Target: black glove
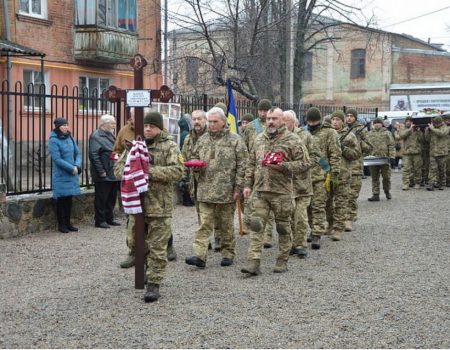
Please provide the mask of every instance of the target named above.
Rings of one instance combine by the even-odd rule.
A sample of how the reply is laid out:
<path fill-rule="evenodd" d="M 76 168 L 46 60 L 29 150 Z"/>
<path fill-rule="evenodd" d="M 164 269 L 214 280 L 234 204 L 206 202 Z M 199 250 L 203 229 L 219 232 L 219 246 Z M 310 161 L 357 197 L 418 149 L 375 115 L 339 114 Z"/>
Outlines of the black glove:
<path fill-rule="evenodd" d="M 80 175 L 82 171 L 81 167 L 78 167 L 77 165 L 78 175 Z"/>

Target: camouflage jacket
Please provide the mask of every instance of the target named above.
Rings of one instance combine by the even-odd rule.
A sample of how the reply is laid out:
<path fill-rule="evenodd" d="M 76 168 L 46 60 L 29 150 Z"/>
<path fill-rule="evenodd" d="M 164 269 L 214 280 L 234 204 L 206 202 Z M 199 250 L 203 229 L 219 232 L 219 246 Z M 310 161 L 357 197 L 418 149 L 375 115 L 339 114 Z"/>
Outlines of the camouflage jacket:
<path fill-rule="evenodd" d="M 350 125 L 347 125 L 347 127 L 352 129 L 352 131 L 356 136 L 359 142 L 360 147 L 361 151 L 361 157 L 356 161 L 352 162 L 352 175 L 363 175 L 363 158 L 365 155 L 369 155 L 372 149 L 372 145 L 370 143 L 368 139 L 368 135 L 369 133 L 367 129 L 364 125 L 356 121 L 356 122 Z"/>
<path fill-rule="evenodd" d="M 394 143 L 395 145 L 394 139 L 391 132 L 384 128 L 377 129 L 373 128 L 369 133 L 369 141 L 372 146 L 372 150 L 370 155 L 378 157 L 382 157 L 395 158 L 395 150 Z"/>
<path fill-rule="evenodd" d="M 302 128 L 295 128 L 293 132 L 298 136 L 306 149 L 304 150 L 306 159 L 310 162 L 311 166 L 318 163 L 320 159 L 320 151 L 316 144 L 314 143 L 312 135 L 308 132 L 307 132 Z M 313 190 L 311 176 L 311 169 L 294 175 L 293 181 L 294 185 L 294 197 L 305 196 L 309 196 L 313 194 Z"/>
<path fill-rule="evenodd" d="M 218 203 L 234 203 L 233 192 L 240 192 L 243 188 L 246 162 L 248 157 L 247 149 L 240 136 L 232 133 L 226 128 L 215 135 L 208 131 L 198 141 L 194 149 L 192 158 L 201 160 L 209 164 L 205 167 L 199 170 L 197 180 L 197 189 L 196 198 L 199 202 Z"/>
<path fill-rule="evenodd" d="M 352 132 L 348 133 L 348 129 L 344 127 L 340 130 L 337 131 L 339 137 L 341 148 L 342 153 L 340 169 L 338 180 L 344 182 L 348 182 L 353 174 L 353 164 L 356 163 L 360 164 L 361 157 L 362 155 L 360 145 L 356 135 Z"/>
<path fill-rule="evenodd" d="M 153 163 L 149 165 L 149 191 L 145 193 L 144 200 L 145 216 L 152 217 L 171 217 L 173 208 L 174 183 L 181 179 L 184 167 L 182 163 L 182 159 L 181 154 L 177 145 L 167 133 L 163 131 L 160 135 L 155 138 L 151 144 L 148 144 L 148 151 Z"/>
<path fill-rule="evenodd" d="M 245 177 L 245 187 L 251 188 L 254 192 L 257 191 L 284 194 L 294 194 L 293 181 L 293 175 L 301 173 L 306 171 L 310 168 L 310 164 L 308 160 L 298 136 L 288 130 L 285 126 L 278 129 L 278 135 L 271 140 L 266 132 L 259 134 L 255 139 L 254 146 L 249 153 L 249 159 Z M 284 152 L 285 158 L 282 171 L 275 170 L 268 167 L 263 167 L 262 162 L 267 152 Z"/>
<path fill-rule="evenodd" d="M 257 118 L 247 125 L 242 135 L 242 137 L 249 152 L 252 150 L 255 140 L 256 136 L 264 131 L 266 127 L 266 120 L 262 121 L 261 119 Z"/>
<path fill-rule="evenodd" d="M 430 156 L 435 157 L 440 156 L 444 156 L 448 155 L 448 147 L 449 129 L 446 125 L 442 125 L 438 127 L 430 128 L 426 129 L 425 134 L 425 138 L 429 141 L 430 145 Z"/>
<path fill-rule="evenodd" d="M 423 133 L 418 129 L 407 128 L 403 127 L 398 132 L 399 137 L 403 142 L 403 155 L 414 155 L 421 154 L 421 151 L 423 139 Z"/>
<path fill-rule="evenodd" d="M 196 144 L 200 137 L 207 131 L 206 125 L 204 129 L 201 133 L 197 133 L 193 128 L 186 137 L 184 141 L 181 153 L 184 160 L 192 159 L 193 152 Z M 184 170 L 182 179 L 187 182 L 188 182 L 189 186 L 189 191 L 192 198 L 196 199 L 196 189 L 197 185 L 196 185 L 198 174 L 194 174 L 189 168 L 185 167 Z"/>
<path fill-rule="evenodd" d="M 309 132 L 312 134 L 314 143 L 318 146 L 320 153 L 320 157 L 328 162 L 331 168 L 331 172 L 337 175 L 339 174 L 342 154 L 340 145 L 339 144 L 337 132 L 328 124 L 322 124 L 321 127 Z M 313 164 L 311 170 L 312 182 L 314 183 L 325 180 L 326 173 L 318 163 Z M 307 132 L 309 129 L 306 125 Z"/>

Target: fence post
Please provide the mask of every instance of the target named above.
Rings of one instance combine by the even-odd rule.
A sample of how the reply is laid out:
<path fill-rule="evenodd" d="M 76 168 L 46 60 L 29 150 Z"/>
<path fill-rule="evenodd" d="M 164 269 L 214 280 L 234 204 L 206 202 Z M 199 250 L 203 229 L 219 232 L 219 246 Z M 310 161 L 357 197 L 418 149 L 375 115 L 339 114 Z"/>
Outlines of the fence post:
<path fill-rule="evenodd" d="M 203 109 L 206 113 L 208 110 L 208 96 L 207 94 L 203 94 Z"/>

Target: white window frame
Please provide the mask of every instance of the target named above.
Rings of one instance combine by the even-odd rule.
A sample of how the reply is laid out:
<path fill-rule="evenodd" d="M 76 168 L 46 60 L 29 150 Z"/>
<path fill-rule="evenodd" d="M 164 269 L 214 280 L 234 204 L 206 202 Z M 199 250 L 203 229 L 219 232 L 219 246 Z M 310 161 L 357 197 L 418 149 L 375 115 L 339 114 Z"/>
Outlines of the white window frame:
<path fill-rule="evenodd" d="M 98 93 L 98 97 L 101 97 L 102 91 L 100 88 L 100 81 L 103 80 L 107 80 L 108 82 L 108 88 L 112 83 L 112 78 L 110 77 L 98 76 L 80 75 L 79 78 L 79 82 L 82 78 L 86 79 L 86 82 L 89 94 L 91 93 L 92 89 L 97 88 Z M 91 105 L 89 105 L 87 109 L 83 107 L 79 108 L 79 111 L 86 111 L 91 112 L 95 110 L 99 111 L 103 109 L 101 109 L 101 105 L 97 106 L 97 109 L 92 109 Z M 94 87 L 90 87 L 89 84 L 90 79 L 98 79 L 98 86 Z M 79 97 L 80 95 L 80 98 L 83 91 L 83 87 L 82 89 L 81 84 L 79 84 Z M 110 102 L 107 102 L 107 109 L 111 108 L 110 107 Z M 80 100 L 79 105 L 82 104 Z"/>
<path fill-rule="evenodd" d="M 27 0 L 28 2 L 28 8 L 29 8 L 28 12 L 22 11 L 20 8 L 20 0 L 19 3 L 19 13 L 23 15 L 39 18 L 46 19 L 48 18 L 48 11 L 47 4 L 47 0 L 36 0 L 41 2 L 41 14 L 35 13 L 32 12 L 32 1 L 34 0 Z"/>
<path fill-rule="evenodd" d="M 28 91 L 28 85 L 29 83 L 33 83 L 34 87 L 36 85 L 35 80 L 35 74 L 40 73 L 42 72 L 40 70 L 32 69 L 23 69 L 23 84 L 22 93 L 26 94 Z M 49 79 L 49 73 L 46 71 L 44 71 L 44 79 L 45 91 L 45 95 L 49 95 L 50 88 Z M 30 106 L 28 103 L 27 105 L 25 99 L 26 101 L 25 95 L 23 99 L 24 101 L 24 109 L 28 111 L 41 111 L 43 107 Z M 30 82 L 26 83 L 25 80 L 25 72 L 31 72 L 32 74 L 32 82 Z M 50 105 L 51 101 L 50 97 L 46 97 L 45 105 L 46 107 L 45 112 L 46 110 L 46 112 L 50 110 Z"/>

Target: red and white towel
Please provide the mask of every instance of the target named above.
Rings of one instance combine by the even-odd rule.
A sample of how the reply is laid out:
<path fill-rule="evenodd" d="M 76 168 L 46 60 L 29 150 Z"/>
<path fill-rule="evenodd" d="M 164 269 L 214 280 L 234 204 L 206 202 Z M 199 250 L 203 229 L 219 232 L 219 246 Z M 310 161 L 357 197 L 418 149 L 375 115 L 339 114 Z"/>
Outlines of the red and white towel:
<path fill-rule="evenodd" d="M 125 214 L 137 214 L 143 212 L 140 199 L 140 193 L 148 191 L 149 180 L 148 176 L 149 156 L 147 147 L 144 141 L 133 141 L 131 149 L 127 157 L 121 183 L 121 198 Z"/>

